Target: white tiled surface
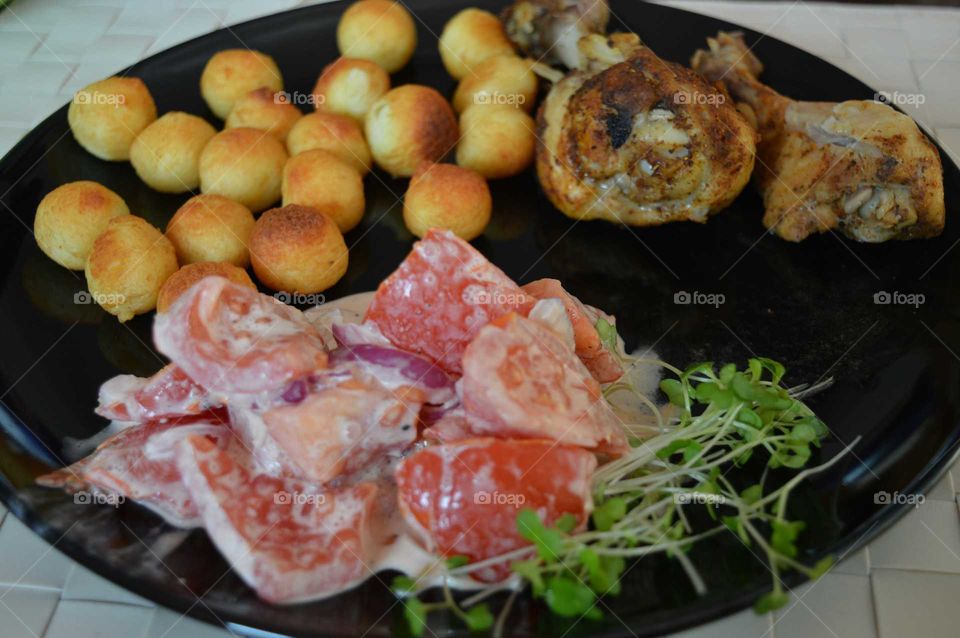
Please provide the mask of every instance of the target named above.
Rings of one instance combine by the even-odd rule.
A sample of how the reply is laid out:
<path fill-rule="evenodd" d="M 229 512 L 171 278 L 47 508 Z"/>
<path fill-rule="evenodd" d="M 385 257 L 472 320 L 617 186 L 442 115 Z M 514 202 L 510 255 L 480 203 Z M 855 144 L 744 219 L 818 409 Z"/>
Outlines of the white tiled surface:
<path fill-rule="evenodd" d="M 808 638 L 822 636 L 838 638 L 936 638 L 960 635 L 960 525 L 955 492 L 960 476 L 956 467 L 929 493 L 927 502 L 868 547 L 849 556 L 820 581 L 797 589 L 787 609 L 759 617 L 748 611 L 679 635 L 685 638 Z M 169 0 L 18 0 L 11 11 L 0 11 L 0 155 L 34 125 L 65 102 L 76 89 L 152 53 L 217 28 L 303 4 L 300 0 Z M 787 41 L 823 57 L 880 90 L 925 94 L 926 102 L 914 115 L 932 129 L 956 160 L 960 154 L 960 9 L 848 6 L 802 2 L 695 2 L 682 0 L 668 3 L 740 23 Z M 0 638 L 162 637 L 213 638 L 229 634 L 157 607 L 71 562 L 34 535 L 0 505 Z"/>

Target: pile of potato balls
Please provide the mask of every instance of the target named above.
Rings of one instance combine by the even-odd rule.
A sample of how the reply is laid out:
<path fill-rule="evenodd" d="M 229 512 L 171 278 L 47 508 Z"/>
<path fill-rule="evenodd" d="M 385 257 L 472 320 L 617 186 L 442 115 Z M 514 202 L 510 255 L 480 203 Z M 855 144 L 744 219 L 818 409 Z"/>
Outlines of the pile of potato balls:
<path fill-rule="evenodd" d="M 462 10 L 448 21 L 438 41 L 444 67 L 459 83 L 451 101 L 431 87 L 411 83 L 391 88 L 390 75 L 407 65 L 418 43 L 415 20 L 401 3 L 390 0 L 359 0 L 345 10 L 337 27 L 337 42 L 341 57 L 323 67 L 310 98 L 315 111 L 305 115 L 286 95 L 280 68 L 267 53 L 243 49 L 222 50 L 209 59 L 200 77 L 200 91 L 211 112 L 224 123 L 221 131 L 198 115 L 173 111 L 159 117 L 149 89 L 138 77 L 111 77 L 79 90 L 68 108 L 68 123 L 77 142 L 95 157 L 108 161 L 129 161 L 142 182 L 158 192 L 193 195 L 174 214 L 163 232 L 132 213 L 120 196 L 92 180 L 67 183 L 47 194 L 37 208 L 34 231 L 40 249 L 66 269 L 84 270 L 91 297 L 122 322 L 152 310 L 163 312 L 193 283 L 213 273 L 253 287 L 248 266 L 263 285 L 280 292 L 311 294 L 333 287 L 348 269 L 348 249 L 343 236 L 361 222 L 365 209 L 364 179 L 374 166 L 395 178 L 410 178 L 403 204 L 403 222 L 418 237 L 431 228 L 447 228 L 468 241 L 480 235 L 491 219 L 492 197 L 486 180 L 509 177 L 528 169 L 535 152 L 534 122 L 530 115 L 539 88 L 532 61 L 517 56 L 496 15 L 475 8 Z"/>

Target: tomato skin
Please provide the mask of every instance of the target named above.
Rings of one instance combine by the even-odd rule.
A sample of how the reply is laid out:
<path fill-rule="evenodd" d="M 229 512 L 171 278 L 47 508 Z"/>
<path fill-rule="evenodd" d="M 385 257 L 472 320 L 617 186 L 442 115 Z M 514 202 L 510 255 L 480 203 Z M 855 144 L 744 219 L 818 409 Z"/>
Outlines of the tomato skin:
<path fill-rule="evenodd" d="M 590 478 L 597 465 L 596 457 L 588 451 L 546 440 L 519 440 L 482 438 L 426 447 L 406 458 L 398 467 L 395 474 L 401 511 L 410 525 L 421 537 L 428 548 L 442 555 L 465 555 L 474 563 L 530 544 L 518 533 L 516 519 L 522 509 L 533 509 L 548 527 L 564 514 L 572 514 L 581 526 L 585 526 L 591 507 Z M 475 578 L 489 582 L 501 580 L 510 574 L 509 565 L 501 564 L 474 573 Z"/>

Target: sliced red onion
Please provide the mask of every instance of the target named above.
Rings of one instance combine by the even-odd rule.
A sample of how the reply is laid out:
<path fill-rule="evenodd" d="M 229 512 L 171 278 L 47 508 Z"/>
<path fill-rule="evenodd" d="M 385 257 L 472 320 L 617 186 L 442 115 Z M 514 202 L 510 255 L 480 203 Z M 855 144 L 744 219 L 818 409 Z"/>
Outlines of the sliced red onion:
<path fill-rule="evenodd" d="M 374 324 L 368 323 L 334 323 L 329 327 L 338 345 L 344 346 L 364 344 L 375 345 L 381 345 L 386 347 L 390 347 L 390 342 L 379 330 Z"/>
<path fill-rule="evenodd" d="M 350 362 L 358 363 L 365 366 L 371 374 L 388 387 L 405 384 L 411 384 L 426 389 L 428 396 L 427 401 L 432 404 L 447 405 L 455 399 L 454 382 L 438 367 L 427 359 L 411 353 L 385 346 L 366 344 L 343 345 L 329 354 L 329 361 L 332 366 L 339 363 Z"/>
<path fill-rule="evenodd" d="M 306 398 L 308 390 L 307 383 L 304 379 L 297 379 L 289 384 L 281 396 L 282 400 L 291 404 L 298 404 Z"/>

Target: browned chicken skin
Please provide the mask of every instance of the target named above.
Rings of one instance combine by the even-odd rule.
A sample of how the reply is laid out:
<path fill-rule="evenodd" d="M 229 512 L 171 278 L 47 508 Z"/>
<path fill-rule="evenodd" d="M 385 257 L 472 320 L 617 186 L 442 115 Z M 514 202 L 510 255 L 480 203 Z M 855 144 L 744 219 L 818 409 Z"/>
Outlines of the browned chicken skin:
<path fill-rule="evenodd" d="M 609 37 L 590 35 L 580 39 L 578 68 L 553 85 L 538 114 L 537 172 L 543 189 L 553 204 L 568 216 L 578 219 L 602 219 L 638 226 L 656 225 L 679 220 L 707 221 L 708 216 L 729 205 L 748 182 L 754 160 L 756 133 L 725 93 L 685 67 L 661 60 L 633 34 L 616 34 Z"/>
<path fill-rule="evenodd" d="M 523 53 L 548 65 L 560 64 L 573 69 L 579 60 L 577 43 L 582 36 L 592 33 L 605 33 L 609 17 L 609 8 L 606 0 L 518 0 L 503 10 L 501 18 L 508 36 Z"/>
<path fill-rule="evenodd" d="M 760 132 L 755 180 L 765 202 L 764 225 L 788 241 L 801 241 L 812 234 L 836 228 L 853 239 L 866 242 L 932 237 L 940 234 L 944 224 L 943 170 L 938 152 L 911 118 L 879 102 L 854 100 L 838 103 L 793 101 L 756 80 L 763 66 L 747 47 L 739 33 L 722 33 L 708 40 L 709 50 L 698 50 L 692 60 L 693 68 L 710 80 L 724 85 Z"/>

